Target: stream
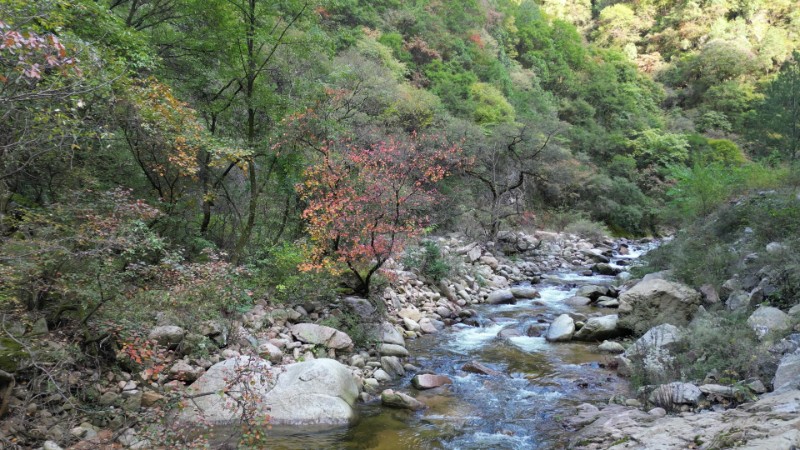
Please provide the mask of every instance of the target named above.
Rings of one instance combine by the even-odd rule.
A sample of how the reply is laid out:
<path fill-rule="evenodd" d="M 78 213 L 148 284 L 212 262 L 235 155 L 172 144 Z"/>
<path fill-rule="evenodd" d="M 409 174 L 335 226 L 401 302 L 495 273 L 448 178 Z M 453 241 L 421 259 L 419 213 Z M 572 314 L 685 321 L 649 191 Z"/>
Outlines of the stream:
<path fill-rule="evenodd" d="M 616 279 L 611 276 L 585 276 L 567 272 L 547 275 L 537 286 L 541 298 L 520 301 L 513 305 L 475 305 L 479 327 L 458 324 L 438 333 L 407 341 L 407 347 L 411 354 L 410 362 L 423 370 L 449 376 L 454 384 L 427 391 L 416 391 L 410 383 L 412 373 L 386 387 L 406 392 L 428 405 L 426 410 L 418 412 L 386 408 L 377 403 L 359 405 L 360 422 L 351 428 L 316 434 L 274 435 L 270 441 L 270 448 L 283 449 L 547 449 L 565 448 L 571 433 L 561 425 L 562 419 L 573 414 L 575 406 L 587 402 L 606 402 L 610 396 L 627 390 L 627 382 L 605 366 L 614 356 L 597 352 L 597 343 L 568 342 L 564 343 L 548 343 L 543 336 L 550 322 L 563 313 L 598 314 L 615 314 L 615 309 L 569 306 L 562 301 L 574 295 L 578 287 L 588 284 L 612 284 Z M 462 371 L 464 364 L 474 359 L 503 375 L 483 375 Z M 630 255 L 613 259 L 635 259 L 648 248 L 631 248 Z M 500 332 L 510 337 L 497 337 Z"/>

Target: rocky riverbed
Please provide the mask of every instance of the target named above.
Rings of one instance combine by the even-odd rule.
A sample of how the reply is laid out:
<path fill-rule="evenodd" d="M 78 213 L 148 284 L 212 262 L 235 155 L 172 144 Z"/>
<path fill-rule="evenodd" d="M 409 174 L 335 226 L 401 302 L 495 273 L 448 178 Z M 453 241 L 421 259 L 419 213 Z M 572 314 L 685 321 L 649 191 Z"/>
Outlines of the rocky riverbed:
<path fill-rule="evenodd" d="M 331 304 L 274 305 L 264 299 L 237 320 L 199 323 L 194 329 L 179 328 L 165 320 L 148 333 L 151 340 L 173 350 L 159 365 L 139 373 L 109 373 L 97 381 L 99 402 L 111 411 L 108 420 L 59 430 L 57 416 L 43 417 L 36 431 L 49 439 L 46 449 L 72 442 L 74 448 L 94 448 L 115 442 L 125 448 L 151 448 L 164 433 L 208 435 L 217 444 L 239 440 L 240 429 L 230 427 L 241 417 L 268 421 L 270 441 L 275 448 L 337 447 L 378 449 L 391 440 L 401 447 L 500 448 L 721 448 L 719 442 L 782 446 L 799 438 L 795 428 L 800 379 L 796 375 L 798 338 L 788 337 L 772 348 L 778 370 L 774 380 L 751 380 L 734 388 L 708 380 L 704 383 L 667 383 L 649 386 L 646 392 L 628 393 L 625 377 L 637 370 L 657 372 L 673 359 L 672 345 L 682 339 L 682 328 L 719 300 L 720 293 L 700 292 L 666 279 L 669 274 L 656 274 L 632 282 L 626 268 L 649 243 L 605 240 L 593 242 L 570 235 L 538 231 L 533 234 L 504 232 L 491 244 L 470 243 L 458 234 L 435 239 L 454 269 L 448 277 L 435 283 L 395 263 L 387 268 L 389 283 L 378 304 L 350 296 Z M 784 312 L 759 308 L 749 322 L 764 334 L 792 325 Z M 350 335 L 331 326 L 346 316 L 358 317 L 367 338 L 356 344 Z M 188 356 L 192 343 L 208 338 L 216 345 L 204 358 Z M 166 412 L 167 428 L 143 426 L 178 400 L 181 413 Z M 115 422 L 114 410 L 142 413 L 139 425 Z M 25 392 L 8 386 L 8 406 L 18 408 Z M 742 288 L 724 292 L 732 304 L 747 293 Z M 36 403 L 26 406 L 34 416 L 42 409 Z M 4 432 L 15 433 L 14 424 L 5 424 Z M 743 402 L 739 409 L 724 409 Z"/>

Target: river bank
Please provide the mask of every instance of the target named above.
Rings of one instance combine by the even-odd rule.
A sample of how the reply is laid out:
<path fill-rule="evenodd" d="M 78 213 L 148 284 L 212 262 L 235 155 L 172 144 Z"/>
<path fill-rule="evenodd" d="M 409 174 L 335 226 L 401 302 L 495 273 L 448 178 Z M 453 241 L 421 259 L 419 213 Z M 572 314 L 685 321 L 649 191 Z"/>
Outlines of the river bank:
<path fill-rule="evenodd" d="M 274 305 L 262 300 L 235 321 L 198 324 L 197 329 L 184 329 L 165 322 L 150 330 L 150 339 L 171 350 L 141 372 L 109 372 L 96 380 L 99 402 L 110 411 L 101 422 L 88 413 L 78 426 L 65 430 L 46 404 L 28 403 L 33 430 L 47 439 L 48 449 L 117 445 L 128 448 L 152 448 L 157 441 L 169 448 L 193 436 L 196 444 L 220 448 L 242 441 L 274 448 L 542 448 L 676 448 L 690 444 L 712 449 L 719 436 L 732 435 L 735 442 L 747 442 L 749 438 L 791 440 L 796 400 L 792 391 L 793 375 L 784 369 L 787 388 L 774 400 L 757 399 L 772 379 L 735 389 L 710 379 L 706 384 L 676 383 L 651 384 L 638 392 L 629 390 L 629 377 L 660 370 L 674 358 L 672 345 L 682 339 L 676 326 L 686 326 L 714 303 L 712 297 L 666 279 L 668 274 L 647 275 L 643 281 L 631 280 L 626 268 L 653 243 L 603 239 L 592 241 L 570 235 L 538 231 L 533 233 L 503 233 L 495 243 L 466 242 L 462 235 L 450 235 L 433 240 L 452 270 L 438 282 L 425 277 L 423 270 L 390 264 L 381 303 L 348 296 L 330 304 Z M 187 351 L 199 335 L 216 345 L 202 357 Z M 19 408 L 30 393 L 11 386 L 9 407 Z M 739 435 L 738 425 L 778 431 Z M 15 433 L 15 421 L 4 421 L 4 432 Z M 759 402 L 737 409 L 725 410 L 748 400 Z M 698 423 L 708 431 L 689 436 Z M 114 418 L 137 416 L 137 424 Z M 788 346 L 778 356 L 794 354 Z M 167 426 L 153 424 L 162 416 Z M 769 419 L 755 417 L 769 411 Z"/>

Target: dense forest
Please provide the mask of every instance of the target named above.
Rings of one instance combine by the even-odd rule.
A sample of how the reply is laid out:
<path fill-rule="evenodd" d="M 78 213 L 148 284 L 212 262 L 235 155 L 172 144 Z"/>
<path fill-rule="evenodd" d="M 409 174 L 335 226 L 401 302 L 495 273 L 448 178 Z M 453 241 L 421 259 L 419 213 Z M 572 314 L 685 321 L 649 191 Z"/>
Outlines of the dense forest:
<path fill-rule="evenodd" d="M 427 237 L 458 231 L 475 240 L 492 241 L 506 229 L 544 229 L 625 237 L 663 236 L 708 215 L 731 198 L 754 190 L 796 187 L 800 129 L 800 8 L 795 0 L 462 0 L 375 0 L 0 0 L 0 308 L 8 338 L 0 334 L 0 371 L 15 372 L 18 349 L 30 344 L 12 331 L 57 330 L 75 359 L 107 360 L 110 352 L 141 351 L 142 331 L 158 310 L 185 323 L 245 312 L 260 298 L 276 302 L 327 301 L 343 293 L 367 296 L 386 285 L 380 270 Z M 28 366 L 27 377 L 45 370 Z"/>

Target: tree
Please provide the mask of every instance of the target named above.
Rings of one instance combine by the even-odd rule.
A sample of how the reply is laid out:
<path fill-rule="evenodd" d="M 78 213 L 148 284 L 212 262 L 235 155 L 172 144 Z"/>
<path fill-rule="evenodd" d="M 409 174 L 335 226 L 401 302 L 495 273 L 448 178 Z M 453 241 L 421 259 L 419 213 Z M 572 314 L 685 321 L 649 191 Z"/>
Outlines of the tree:
<path fill-rule="evenodd" d="M 470 135 L 471 154 L 475 159 L 474 164 L 466 169 L 465 173 L 482 187 L 478 189 L 478 206 L 479 220 L 485 229 L 490 239 L 496 237 L 504 220 L 510 217 L 521 213 L 524 203 L 522 196 L 525 185 L 532 179 L 542 179 L 541 163 L 546 153 L 555 149 L 555 142 L 562 129 L 559 123 L 549 123 L 545 121 L 535 125 L 532 121 L 523 125 L 513 124 L 498 126 L 490 130 L 489 136 Z"/>
<path fill-rule="evenodd" d="M 401 251 L 405 241 L 422 233 L 429 222 L 427 213 L 440 197 L 435 185 L 462 164 L 460 147 L 433 137 L 412 135 L 408 140 L 391 139 L 368 147 L 328 143 L 318 149 L 320 160 L 306 170 L 306 180 L 296 188 L 307 206 L 303 213 L 312 246 L 312 262 L 301 266 L 302 270 L 324 269 L 335 271 L 343 266 L 355 276 L 357 293 L 368 294 L 373 275 L 394 255 Z"/>
<path fill-rule="evenodd" d="M 767 149 L 775 151 L 783 158 L 787 159 L 791 162 L 795 162 L 800 148 L 800 52 L 795 51 L 792 58 L 785 62 L 778 75 L 772 83 L 767 87 L 764 99 L 757 109 L 753 123 L 754 140 L 764 145 Z"/>

